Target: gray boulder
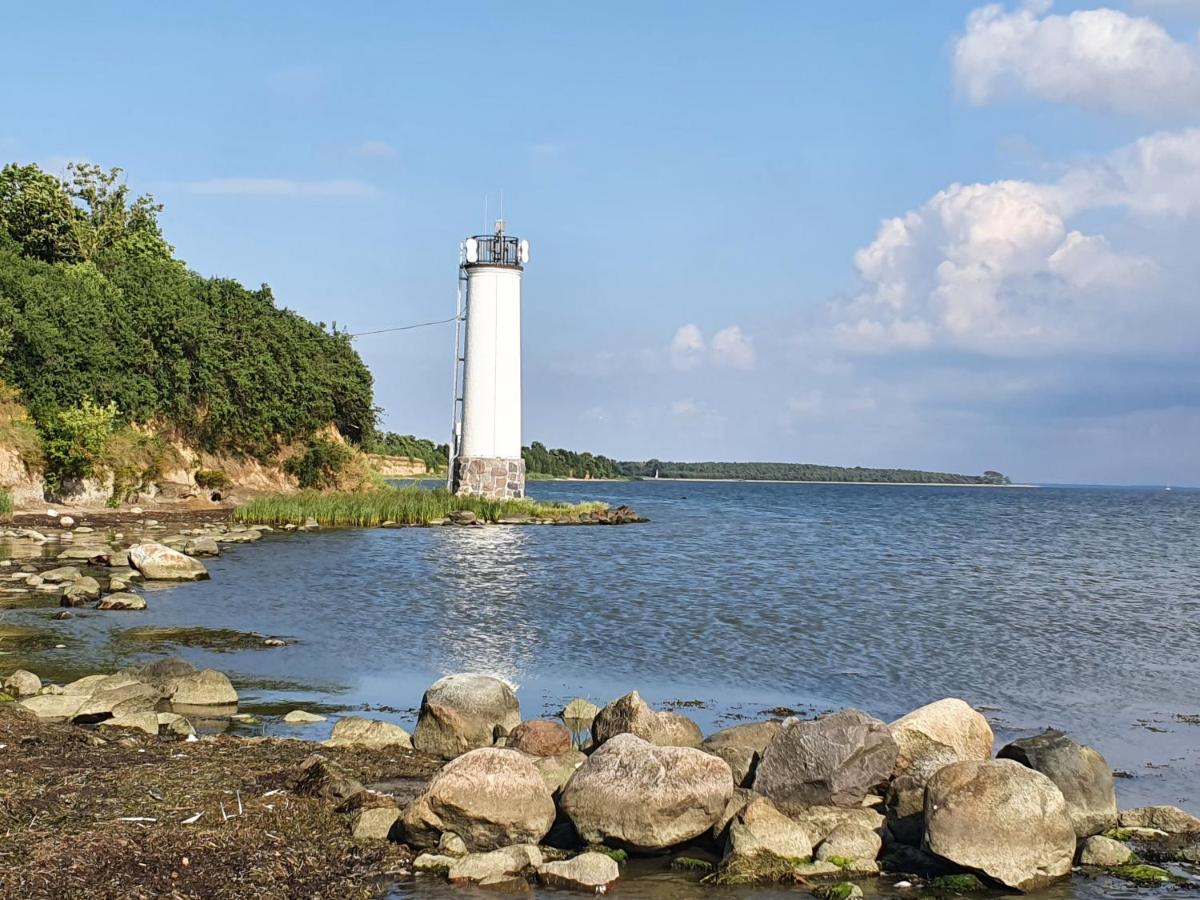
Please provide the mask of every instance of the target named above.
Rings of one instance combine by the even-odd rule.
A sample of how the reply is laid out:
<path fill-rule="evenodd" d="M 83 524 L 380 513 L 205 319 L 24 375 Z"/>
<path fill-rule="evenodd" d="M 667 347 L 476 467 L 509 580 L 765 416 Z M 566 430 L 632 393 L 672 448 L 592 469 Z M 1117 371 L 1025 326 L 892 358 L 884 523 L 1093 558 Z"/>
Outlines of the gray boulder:
<path fill-rule="evenodd" d="M 615 860 L 603 853 L 585 852 L 570 859 L 546 863 L 537 869 L 539 881 L 548 887 L 593 894 L 605 894 L 619 878 L 619 867 Z"/>
<path fill-rule="evenodd" d="M 167 694 L 174 706 L 190 707 L 207 706 L 215 707 L 236 706 L 238 702 L 238 695 L 227 676 L 217 670 L 207 669 L 168 680 Z"/>
<path fill-rule="evenodd" d="M 208 578 L 209 574 L 204 565 L 197 560 L 157 542 L 143 542 L 130 547 L 128 552 L 130 565 L 148 579 L 155 580 L 188 581 Z"/>
<path fill-rule="evenodd" d="M 1081 865 L 1109 868 L 1126 864 L 1133 858 L 1133 852 L 1125 843 L 1100 835 L 1094 835 L 1089 837 L 1084 841 L 1080 850 L 1080 860 Z"/>
<path fill-rule="evenodd" d="M 606 705 L 595 717 L 592 723 L 592 733 L 594 744 L 598 746 L 616 735 L 629 733 L 658 746 L 698 747 L 703 742 L 703 733 L 697 725 L 686 717 L 676 713 L 653 711 L 635 690 L 628 694 Z"/>
<path fill-rule="evenodd" d="M 66 585 L 61 600 L 61 605 L 67 607 L 80 607 L 99 599 L 101 595 L 101 588 L 97 580 L 89 576 L 83 576 Z"/>
<path fill-rule="evenodd" d="M 370 747 L 397 746 L 412 750 L 412 741 L 410 735 L 400 726 L 383 721 L 350 716 L 339 719 L 334 726 L 331 736 L 325 743 L 329 746 L 351 746 L 356 745 Z"/>
<path fill-rule="evenodd" d="M 876 786 L 886 783 L 895 766 L 897 747 L 886 724 L 857 710 L 847 709 L 810 721 L 787 719 L 766 748 L 755 774 L 754 790 L 770 798 L 783 809 L 800 805 L 829 805 L 857 807 Z"/>
<path fill-rule="evenodd" d="M 400 815 L 400 811 L 393 807 L 369 807 L 360 810 L 355 816 L 352 828 L 352 838 L 356 841 L 385 841 L 390 839 Z"/>
<path fill-rule="evenodd" d="M 1200 819 L 1175 806 L 1160 805 L 1132 808 L 1119 812 L 1119 824 L 1123 827 L 1156 829 L 1169 834 L 1190 834 L 1200 832 Z"/>
<path fill-rule="evenodd" d="M 587 756 L 579 750 L 570 750 L 556 756 L 537 756 L 531 757 L 532 763 L 539 772 L 552 795 L 558 796 L 577 769 L 587 760 Z"/>
<path fill-rule="evenodd" d="M 898 749 L 894 774 L 899 776 L 915 772 L 923 783 L 939 768 L 951 761 L 984 760 L 991 757 L 994 737 L 990 726 L 982 715 L 959 698 L 946 698 L 919 708 L 889 724 Z"/>
<path fill-rule="evenodd" d="M 75 566 L 63 566 L 40 573 L 43 581 L 51 583 L 63 583 L 72 582 L 78 579 L 81 575 L 80 569 Z"/>
<path fill-rule="evenodd" d="M 543 859 L 540 849 L 535 844 L 517 844 L 486 852 L 469 853 L 456 859 L 449 867 L 447 877 L 453 883 L 479 883 L 492 878 L 518 875 L 542 865 Z"/>
<path fill-rule="evenodd" d="M 816 845 L 826 841 L 835 831 L 845 826 L 853 826 L 878 833 L 882 832 L 885 822 L 885 816 L 871 807 L 845 807 L 821 805 L 789 806 L 786 810 L 787 815 L 805 827 Z"/>
<path fill-rule="evenodd" d="M 1037 890 L 1069 874 L 1076 848 L 1075 832 L 1062 793 L 1050 778 L 1011 759 L 957 762 L 940 769 L 930 780 L 926 789 L 925 826 L 925 847 L 936 855 L 959 866 L 982 873 L 1008 887 L 1023 891 Z"/>
<path fill-rule="evenodd" d="M 869 864 L 860 868 L 866 868 L 877 859 L 882 847 L 881 838 L 877 831 L 862 824 L 845 823 L 836 827 L 818 846 L 814 855 L 815 859 L 822 861 L 829 861 L 836 858 Z"/>
<path fill-rule="evenodd" d="M 97 606 L 98 610 L 143 610 L 148 607 L 145 598 L 140 595 L 129 592 L 116 592 L 103 597 Z"/>
<path fill-rule="evenodd" d="M 783 814 L 765 797 L 755 796 L 735 815 L 728 828 L 725 865 L 729 865 L 737 857 L 753 857 L 764 852 L 784 859 L 805 860 L 812 855 L 813 843 L 811 836 L 803 826 Z"/>
<path fill-rule="evenodd" d="M 41 679 L 35 674 L 26 670 L 16 670 L 3 681 L 3 691 L 13 697 L 24 697 L 37 695 L 42 688 Z"/>
<path fill-rule="evenodd" d="M 619 734 L 606 741 L 573 775 L 563 790 L 560 800 L 561 809 L 571 820 L 580 836 L 589 844 L 610 841 L 639 850 L 659 850 L 693 838 L 713 828 L 733 794 L 733 780 L 728 764 L 719 758 L 693 748 L 656 746 L 632 734 Z"/>
<path fill-rule="evenodd" d="M 1092 748 L 1077 743 L 1059 731 L 1049 730 L 1040 735 L 1017 740 L 1002 748 L 997 757 L 1014 760 L 1049 777 L 1062 792 L 1078 838 L 1083 839 L 1110 829 L 1117 824 L 1118 814 L 1113 776 L 1110 768 L 1101 754 Z"/>
<path fill-rule="evenodd" d="M 423 792 L 403 814 L 406 843 L 421 849 L 434 849 L 445 831 L 459 836 L 471 852 L 488 851 L 516 843 L 539 843 L 555 820 L 555 804 L 539 772 L 525 756 L 515 751 L 499 748 L 480 748 L 459 756 L 436 773 Z"/>
<path fill-rule="evenodd" d="M 481 674 L 463 673 L 444 677 L 428 688 L 423 697 L 413 741 L 414 747 L 421 752 L 445 759 L 451 759 L 473 749 L 492 746 L 497 737 L 505 735 L 521 722 L 518 700 L 510 687 L 499 679 Z"/>
<path fill-rule="evenodd" d="M 716 732 L 702 742 L 700 749 L 721 757 L 730 765 L 736 786 L 749 786 L 752 782 L 755 768 L 767 746 L 781 728 L 781 722 L 768 721 L 736 725 Z"/>

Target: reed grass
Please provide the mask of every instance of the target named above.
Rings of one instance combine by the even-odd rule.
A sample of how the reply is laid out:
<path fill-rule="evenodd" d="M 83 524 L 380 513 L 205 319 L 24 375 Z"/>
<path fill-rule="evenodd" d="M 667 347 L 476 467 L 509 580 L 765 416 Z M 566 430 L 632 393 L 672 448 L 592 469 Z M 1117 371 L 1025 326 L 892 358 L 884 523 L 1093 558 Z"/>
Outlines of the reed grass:
<path fill-rule="evenodd" d="M 8 491 L 0 490 L 0 518 L 6 519 L 12 516 L 13 510 L 13 502 L 11 494 Z"/>
<path fill-rule="evenodd" d="M 539 502 L 528 498 L 516 500 L 494 500 L 476 497 L 453 495 L 443 488 L 428 489 L 415 486 L 385 486 L 373 490 L 353 491 L 301 491 L 297 493 L 266 495 L 252 500 L 234 510 L 234 518 L 241 522 L 272 525 L 301 524 L 310 517 L 323 526 L 373 527 L 388 523 L 400 525 L 420 525 L 440 522 L 452 512 L 467 511 L 474 513 L 480 521 L 493 523 L 503 519 L 537 519 L 557 521 L 572 519 L 608 508 L 607 504 L 596 502 L 573 504 Z"/>

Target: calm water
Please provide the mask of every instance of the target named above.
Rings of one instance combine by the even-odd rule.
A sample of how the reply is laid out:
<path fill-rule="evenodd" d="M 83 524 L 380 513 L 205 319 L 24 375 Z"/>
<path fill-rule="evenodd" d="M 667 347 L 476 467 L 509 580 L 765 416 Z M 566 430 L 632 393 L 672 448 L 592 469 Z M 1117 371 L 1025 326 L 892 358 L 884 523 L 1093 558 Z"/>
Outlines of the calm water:
<path fill-rule="evenodd" d="M 533 484 L 535 496 L 566 500 L 594 497 L 628 503 L 653 520 L 649 525 L 613 528 L 515 528 L 366 530 L 271 536 L 257 544 L 232 547 L 211 563 L 212 581 L 154 593 L 137 624 L 224 626 L 296 638 L 289 648 L 222 653 L 191 650 L 183 654 L 231 672 L 252 707 L 389 708 L 378 715 L 411 726 L 423 687 L 442 674 L 467 670 L 494 672 L 517 684 L 526 716 L 542 715 L 576 694 L 602 702 L 636 687 L 652 702 L 701 701 L 685 711 L 710 728 L 779 704 L 805 711 L 852 705 L 887 719 L 942 696 L 957 695 L 986 710 L 1001 740 L 1054 725 L 1099 748 L 1113 766 L 1134 776 L 1117 782 L 1123 803 L 1172 802 L 1200 812 L 1200 725 L 1187 723 L 1200 707 L 1200 492 L 1096 489 L 992 489 L 826 485 L 642 482 Z M 104 664 L 126 661 L 106 630 L 131 623 L 115 614 L 59 623 Z M 49 609 L 10 615 L 46 618 Z"/>

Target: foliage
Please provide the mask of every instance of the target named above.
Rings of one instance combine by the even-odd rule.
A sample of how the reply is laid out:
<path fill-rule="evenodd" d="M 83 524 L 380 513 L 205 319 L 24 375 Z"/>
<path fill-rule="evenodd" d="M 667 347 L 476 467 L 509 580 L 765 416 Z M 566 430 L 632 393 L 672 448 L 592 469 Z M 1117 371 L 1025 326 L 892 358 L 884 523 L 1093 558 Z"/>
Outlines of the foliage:
<path fill-rule="evenodd" d="M 589 478 L 621 478 L 622 473 L 617 462 L 607 457 L 586 452 L 581 453 L 562 449 L 547 449 L 542 443 L 535 441 L 528 447 L 523 448 L 522 453 L 528 474 L 540 474 L 558 477 Z"/>
<path fill-rule="evenodd" d="M 15 450 L 25 466 L 30 469 L 40 468 L 44 462 L 40 436 L 34 423 L 24 406 L 20 403 L 17 391 L 0 381 L 0 446 Z"/>
<path fill-rule="evenodd" d="M 324 437 L 315 437 L 310 439 L 302 452 L 286 460 L 283 466 L 284 472 L 297 478 L 300 487 L 304 489 L 329 489 L 337 487 L 339 474 L 348 466 L 354 457 L 353 451 L 344 445 Z"/>
<path fill-rule="evenodd" d="M 125 501 L 135 499 L 135 495 L 147 490 L 150 484 L 158 480 L 168 464 L 180 462 L 177 452 L 161 435 L 139 431 L 127 426 L 113 431 L 106 440 L 96 469 L 111 472 L 113 479 L 113 488 L 108 503 L 114 507 Z"/>
<path fill-rule="evenodd" d="M 980 476 L 902 469 L 847 467 L 794 463 L 746 462 L 668 462 L 653 459 L 643 462 L 622 461 L 619 465 L 621 474 L 633 477 L 646 477 L 748 480 L 863 483 L 867 482 L 943 484 L 1009 484 L 1008 478 L 998 472 L 989 471 Z"/>
<path fill-rule="evenodd" d="M 286 495 L 269 495 L 258 498 L 235 510 L 235 518 L 241 522 L 273 525 L 303 523 L 309 516 L 324 526 L 376 527 L 388 522 L 400 525 L 420 525 L 441 521 L 452 511 L 469 511 L 486 523 L 508 518 L 568 519 L 607 508 L 605 504 L 597 503 L 566 504 L 537 502 L 530 499 L 510 500 L 494 500 L 477 497 L 453 495 L 443 488 L 429 490 L 414 486 L 390 487 L 369 491 L 324 492 L 312 490 Z"/>
<path fill-rule="evenodd" d="M 445 468 L 448 464 L 448 456 L 449 448 L 447 444 L 435 445 L 433 441 L 411 435 L 402 435 L 392 432 L 380 433 L 376 432 L 365 444 L 364 448 L 367 452 L 381 455 L 406 457 L 423 461 L 428 470 L 433 471 Z"/>
<path fill-rule="evenodd" d="M 332 424 L 355 443 L 370 439 L 375 425 L 371 376 L 345 332 L 314 323 L 277 306 L 268 285 L 252 291 L 229 279 L 205 278 L 188 270 L 162 238 L 157 220 L 160 207 L 148 196 L 132 198 L 117 171 L 76 164 L 64 182 L 32 166 L 9 165 L 0 170 L 0 377 L 16 388 L 43 433 L 54 429 L 60 411 L 76 408 L 85 396 L 104 406 L 115 402 L 124 422 L 161 425 L 208 451 L 242 452 L 263 458 Z"/>
<path fill-rule="evenodd" d="M 194 480 L 199 487 L 214 489 L 222 489 L 229 485 L 229 478 L 224 471 L 219 470 L 199 469 L 194 474 Z"/>
<path fill-rule="evenodd" d="M 0 517 L 10 517 L 13 511 L 13 503 L 11 494 L 7 491 L 0 489 Z"/>
<path fill-rule="evenodd" d="M 112 401 L 103 406 L 86 397 L 77 406 L 61 409 L 41 423 L 45 464 L 45 481 L 50 491 L 56 491 L 66 479 L 87 477 L 93 474 L 102 460 L 106 444 L 114 430 L 118 415 L 118 408 Z"/>

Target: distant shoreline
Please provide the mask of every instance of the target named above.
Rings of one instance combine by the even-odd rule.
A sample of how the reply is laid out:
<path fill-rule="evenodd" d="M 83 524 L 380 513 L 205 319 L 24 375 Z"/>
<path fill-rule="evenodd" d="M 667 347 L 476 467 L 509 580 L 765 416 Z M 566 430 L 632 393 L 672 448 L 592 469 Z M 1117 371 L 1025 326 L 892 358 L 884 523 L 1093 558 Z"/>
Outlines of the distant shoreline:
<path fill-rule="evenodd" d="M 1037 484 L 1006 484 L 935 482 L 848 481 L 784 479 L 707 478 L 697 477 L 692 478 L 672 477 L 643 477 L 640 481 L 733 483 L 805 484 L 847 485 L 900 486 L 936 487 L 1001 488 L 1039 488 Z M 587 480 L 585 479 L 569 479 L 573 480 Z"/>

